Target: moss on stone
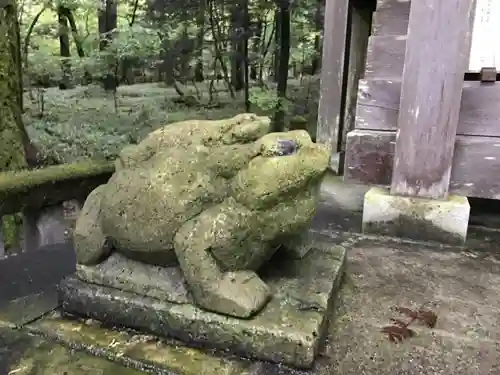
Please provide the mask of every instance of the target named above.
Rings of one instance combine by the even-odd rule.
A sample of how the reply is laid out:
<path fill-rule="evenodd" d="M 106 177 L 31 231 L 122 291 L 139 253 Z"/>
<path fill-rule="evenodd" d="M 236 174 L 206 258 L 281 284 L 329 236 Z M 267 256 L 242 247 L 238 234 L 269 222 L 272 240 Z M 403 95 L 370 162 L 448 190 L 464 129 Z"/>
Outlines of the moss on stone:
<path fill-rule="evenodd" d="M 13 365 L 10 369 L 9 374 L 28 375 L 36 374 L 41 375 L 67 374 L 76 375 L 89 375 L 102 374 L 125 375 L 138 375 L 143 373 L 133 369 L 127 368 L 101 358 L 92 356 L 88 354 L 73 351 L 61 345 L 46 341 L 37 338 L 32 348 L 26 351 L 17 364 Z"/>
<path fill-rule="evenodd" d="M 464 241 L 463 237 L 459 235 L 442 229 L 421 217 L 414 215 L 406 215 L 402 214 L 392 220 L 380 222 L 373 222 L 365 223 L 363 229 L 365 233 L 373 233 L 396 237 L 422 241 L 434 241 L 442 243 L 451 244 L 462 245 Z"/>
<path fill-rule="evenodd" d="M 8 215 L 4 216 L 0 227 L 3 235 L 5 248 L 7 251 L 12 248 L 16 248 L 20 247 L 20 234 L 23 222 L 21 214 L 15 214 L 13 215 Z"/>
<path fill-rule="evenodd" d="M 7 355 L 2 357 L 1 366 L 1 374 L 24 375 L 95 375 L 101 374 L 120 375 L 139 375 L 143 372 L 121 366 L 105 359 L 96 357 L 80 351 L 74 351 L 60 344 L 43 337 L 31 334 L 24 329 L 17 329 L 0 317 L 1 350 L 6 351 Z"/>
<path fill-rule="evenodd" d="M 374 219 L 363 220 L 363 231 L 367 233 L 380 234 L 417 240 L 434 241 L 456 245 L 463 245 L 464 237 L 460 232 L 456 232 L 457 227 L 443 224 L 443 219 L 449 222 L 461 222 L 462 215 L 457 216 L 457 212 L 463 213 L 463 209 L 457 210 L 459 206 L 468 205 L 465 197 L 450 196 L 443 201 L 420 198 L 392 196 L 383 188 L 372 188 L 365 195 L 365 214 L 367 204 L 377 208 L 372 210 L 380 215 Z"/>
<path fill-rule="evenodd" d="M 26 165 L 21 129 L 19 129 L 18 122 L 21 116 L 21 111 L 19 99 L 20 95 L 19 72 L 17 59 L 20 47 L 18 43 L 19 39 L 17 21 L 17 12 L 16 3 L 14 2 L 8 6 L 0 8 L 0 138 L 1 142 L 0 153 L 0 171 L 19 169 L 25 167 Z"/>
<path fill-rule="evenodd" d="M 298 115 L 296 115 L 291 118 L 290 122 L 300 122 L 304 123 L 308 121 L 307 120 L 304 116 Z"/>
<path fill-rule="evenodd" d="M 153 368 L 167 369 L 172 372 L 187 375 L 214 374 L 245 374 L 246 368 L 250 365 L 249 361 L 219 357 L 201 350 L 180 345 L 163 343 L 150 336 L 142 335 L 135 335 L 125 332 L 116 331 L 104 328 L 94 324 L 87 324 L 83 321 L 63 319 L 56 315 L 41 319 L 28 327 L 35 332 L 61 341 L 71 347 L 78 348 L 84 348 L 90 351 L 94 348 L 101 353 L 105 351 L 108 358 L 121 362 L 128 365 L 132 362 L 147 363 Z"/>
<path fill-rule="evenodd" d="M 99 175 L 105 173 L 111 173 L 115 170 L 113 163 L 105 162 L 98 162 L 91 161 L 87 162 L 82 162 L 52 166 L 40 169 L 16 171 L 0 173 L 0 195 L 21 192 L 49 182 L 59 181 L 69 179 L 75 179 L 89 177 Z"/>
<path fill-rule="evenodd" d="M 190 345 L 201 345 L 226 352 L 302 368 L 311 367 L 326 334 L 325 320 L 329 313 L 341 282 L 345 267 L 346 248 L 332 244 L 329 240 L 311 232 L 312 247 L 303 259 L 293 259 L 282 253 L 273 258 L 261 275 L 275 294 L 267 306 L 252 319 L 240 319 L 205 311 L 189 303 L 179 303 L 179 297 L 175 301 L 162 301 L 119 290 L 134 282 L 145 291 L 150 287 L 157 289 L 161 287 L 171 291 L 179 292 L 179 279 L 175 277 L 171 268 L 169 277 L 146 280 L 144 275 L 133 274 L 134 267 L 123 266 L 124 262 L 104 263 L 100 269 L 87 267 L 87 280 L 83 281 L 70 277 L 64 280 L 59 286 L 59 297 L 66 312 L 101 320 L 109 326 L 125 326 L 145 332 L 150 332 L 159 337 L 174 337 Z M 169 368 L 168 363 L 177 359 L 173 352 L 169 362 L 157 366 Z M 155 266 L 149 266 L 149 273 L 154 272 Z M 98 282 L 112 287 L 98 286 Z M 124 271 L 115 278 L 120 268 Z M 117 272 L 107 273 L 113 267 Z M 108 275 L 110 281 L 102 282 Z M 160 353 L 153 353 L 161 358 Z M 80 272 L 77 277 L 84 276 Z M 201 354 L 197 358 L 204 359 Z"/>
<path fill-rule="evenodd" d="M 5 172 L 0 172 L 0 198 L 6 201 L 13 201 L 17 193 L 22 193 L 35 188 L 41 185 L 58 181 L 96 176 L 106 173 L 111 173 L 115 170 L 112 163 L 90 161 L 47 167 L 42 169 L 28 170 L 17 170 Z M 20 245 L 19 241 L 22 224 L 22 218 L 20 214 L 4 215 L 0 228 L 4 236 L 5 246 L 7 250 L 11 248 L 18 248 Z"/>
<path fill-rule="evenodd" d="M 128 147 L 120 154 L 116 171 L 106 184 L 88 197 L 75 227 L 74 246 L 80 264 L 93 264 L 104 258 L 106 238 L 112 242 L 116 251 L 155 265 L 165 265 L 164 260 L 177 258 L 196 302 L 208 310 L 239 317 L 249 317 L 263 307 L 271 296 L 268 288 L 255 273 L 274 253 L 281 238 L 307 227 L 314 215 L 319 198 L 319 186 L 330 161 L 331 151 L 323 145 L 313 143 L 308 133 L 302 130 L 268 134 L 270 118 L 247 114 L 242 114 L 229 119 L 206 121 L 194 120 L 170 125 L 152 132 L 137 145 Z M 292 141 L 295 151 L 285 155 L 280 154 L 280 141 Z"/>
<path fill-rule="evenodd" d="M 0 171 L 13 170 L 18 170 L 26 167 L 26 163 L 23 142 L 22 132 L 19 126 L 21 115 L 20 100 L 20 81 L 19 56 L 19 29 L 17 23 L 17 9 L 15 1 L 8 5 L 0 8 Z M 3 231 L 6 248 L 18 245 L 18 235 L 21 225 L 17 216 L 8 216 L 0 219 L 0 227 Z"/>

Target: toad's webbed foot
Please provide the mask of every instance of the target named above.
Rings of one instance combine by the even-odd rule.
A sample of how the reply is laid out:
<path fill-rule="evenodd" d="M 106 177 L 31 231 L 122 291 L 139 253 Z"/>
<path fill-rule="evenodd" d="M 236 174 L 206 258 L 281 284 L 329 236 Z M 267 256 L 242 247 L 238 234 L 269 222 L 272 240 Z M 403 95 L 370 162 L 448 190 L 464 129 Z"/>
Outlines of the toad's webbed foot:
<path fill-rule="evenodd" d="M 242 318 L 249 318 L 262 309 L 271 298 L 271 292 L 269 286 L 259 278 L 255 272 L 251 271 L 238 271 L 224 273 L 220 279 L 204 286 L 204 296 L 199 301 L 200 306 L 204 307 L 205 309 L 232 316 Z"/>
<path fill-rule="evenodd" d="M 245 223 L 245 219 L 250 213 L 238 208 L 234 200 L 230 199 L 203 212 L 183 225 L 175 235 L 174 246 L 178 261 L 194 299 L 199 306 L 207 310 L 240 318 L 248 318 L 262 309 L 271 297 L 271 291 L 267 284 L 259 278 L 255 272 L 248 270 L 242 270 L 231 272 L 223 272 L 211 252 L 215 249 L 225 248 L 230 249 L 238 242 L 238 235 L 245 236 L 246 232 L 242 223 Z"/>

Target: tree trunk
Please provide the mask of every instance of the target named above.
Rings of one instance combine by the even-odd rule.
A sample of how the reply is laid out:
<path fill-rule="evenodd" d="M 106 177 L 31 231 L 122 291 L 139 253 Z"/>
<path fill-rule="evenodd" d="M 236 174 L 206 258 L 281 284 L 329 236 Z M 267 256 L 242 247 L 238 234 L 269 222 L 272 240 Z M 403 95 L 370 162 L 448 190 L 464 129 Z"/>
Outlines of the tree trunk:
<path fill-rule="evenodd" d="M 317 0 L 317 5 L 315 13 L 315 30 L 316 34 L 314 42 L 314 48 L 315 54 L 312 60 L 310 70 L 311 75 L 317 74 L 321 66 L 321 52 L 322 48 L 321 43 L 321 33 L 323 28 L 324 8 L 325 4 L 325 0 Z"/>
<path fill-rule="evenodd" d="M 258 57 L 262 42 L 262 35 L 263 23 L 262 19 L 260 19 L 254 23 L 255 33 L 254 37 L 252 41 L 252 48 L 253 60 L 250 69 L 250 79 L 255 81 L 258 79 L 259 69 L 262 60 Z"/>
<path fill-rule="evenodd" d="M 19 30 L 17 19 L 17 13 L 16 4 L 13 0 L 9 5 L 0 8 L 0 171 L 23 169 L 27 166 L 26 157 L 26 151 L 30 144 L 29 139 L 22 123 L 21 108 L 22 82 L 21 84 L 20 67 L 21 62 L 20 55 Z"/>
<path fill-rule="evenodd" d="M 245 38 L 244 35 L 245 31 L 244 22 L 244 1 L 235 0 L 231 13 L 231 48 L 232 52 L 231 59 L 231 83 L 235 91 L 241 91 L 244 87 L 244 42 Z"/>
<path fill-rule="evenodd" d="M 190 64 L 192 49 L 192 41 L 190 38 L 188 30 L 189 24 L 187 20 L 183 22 L 183 30 L 180 39 L 176 44 L 178 46 L 175 51 L 179 51 L 178 66 L 178 80 L 184 84 L 185 84 L 189 81 L 190 73 Z M 182 18 L 187 18 L 187 13 L 186 15 Z"/>
<path fill-rule="evenodd" d="M 35 16 L 29 26 L 25 36 L 24 43 L 24 49 L 23 53 L 24 57 L 24 69 L 27 70 L 28 68 L 28 55 L 30 40 L 33 30 L 42 14 L 44 13 L 47 8 L 43 7 Z"/>
<path fill-rule="evenodd" d="M 196 39 L 197 59 L 195 67 L 194 76 L 196 82 L 200 82 L 204 81 L 203 51 L 204 47 L 205 24 L 206 0 L 201 0 L 199 6 L 196 23 L 198 28 Z"/>
<path fill-rule="evenodd" d="M 172 86 L 175 81 L 175 58 L 172 45 L 168 35 L 164 35 L 162 42 L 162 48 L 161 57 L 162 55 L 161 74 L 163 80 L 167 86 Z"/>
<path fill-rule="evenodd" d="M 243 45 L 244 81 L 244 88 L 245 108 L 245 112 L 249 113 L 251 109 L 250 95 L 249 62 L 248 49 L 248 45 L 250 34 L 250 23 L 249 4 L 249 0 L 243 0 L 243 28 L 244 32 Z"/>
<path fill-rule="evenodd" d="M 79 36 L 78 31 L 77 25 L 74 17 L 72 13 L 69 9 L 65 8 L 64 7 L 65 13 L 65 15 L 69 22 L 73 37 L 78 56 L 81 58 L 85 58 L 85 53 Z"/>
<path fill-rule="evenodd" d="M 100 43 L 99 45 L 100 51 L 105 51 L 112 39 L 112 31 L 117 28 L 117 1 L 113 0 L 103 0 L 103 6 L 98 13 L 98 22 L 100 38 Z M 108 69 L 107 73 L 103 76 L 103 86 L 106 91 L 115 91 L 118 85 L 118 81 L 116 75 L 116 71 L 117 61 L 115 56 L 109 56 Z"/>
<path fill-rule="evenodd" d="M 214 45 L 215 59 L 219 62 L 220 68 L 223 74 L 223 78 L 232 99 L 236 98 L 234 91 L 229 78 L 228 70 L 223 59 L 221 51 L 221 43 L 220 39 L 221 35 L 220 25 L 215 19 L 215 7 L 214 0 L 208 0 L 209 10 L 209 14 L 210 28 L 211 28 Z"/>
<path fill-rule="evenodd" d="M 273 132 L 284 131 L 284 126 L 285 112 L 284 103 L 286 99 L 287 84 L 289 67 L 290 45 L 290 4 L 289 0 L 277 0 L 279 7 L 278 11 L 280 28 L 279 33 L 279 58 L 277 80 L 277 94 L 279 98 L 278 108 L 275 113 L 273 124 Z"/>
<path fill-rule="evenodd" d="M 69 22 L 71 30 L 77 53 L 80 58 L 85 58 L 85 53 L 83 47 L 82 42 L 78 33 L 78 30 L 75 19 L 72 12 L 68 8 L 64 8 L 66 17 Z M 92 80 L 92 76 L 89 70 L 85 68 L 82 84 L 89 84 Z"/>
<path fill-rule="evenodd" d="M 72 79 L 70 55 L 70 51 L 68 27 L 68 21 L 63 7 L 59 7 L 57 12 L 58 14 L 59 31 L 58 29 L 59 36 L 60 48 L 61 64 L 62 76 L 61 80 L 59 84 L 59 88 L 63 90 L 68 89 L 72 87 Z"/>
<path fill-rule="evenodd" d="M 274 54 L 273 63 L 272 76 L 274 82 L 278 82 L 279 67 L 280 57 L 280 45 L 282 25 L 280 6 L 281 0 L 277 0 L 277 9 L 275 13 L 275 19 L 274 24 L 275 22 L 274 30 L 275 28 L 274 41 Z"/>

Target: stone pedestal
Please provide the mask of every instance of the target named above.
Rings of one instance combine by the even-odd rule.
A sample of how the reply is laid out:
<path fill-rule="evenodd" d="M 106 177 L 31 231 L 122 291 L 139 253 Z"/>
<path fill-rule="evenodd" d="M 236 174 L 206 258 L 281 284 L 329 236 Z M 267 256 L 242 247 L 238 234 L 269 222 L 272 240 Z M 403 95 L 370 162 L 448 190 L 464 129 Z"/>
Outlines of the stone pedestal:
<path fill-rule="evenodd" d="M 365 193 L 363 211 L 363 233 L 385 235 L 416 240 L 434 241 L 446 244 L 462 245 L 466 240 L 470 208 L 467 198 L 458 196 L 449 196 L 447 200 L 433 200 L 417 198 L 413 198 L 391 195 L 388 190 L 375 187 Z"/>
<path fill-rule="evenodd" d="M 327 328 L 327 321 L 344 272 L 346 249 L 341 246 L 337 246 L 310 231 L 311 248 L 302 259 L 288 258 L 279 252 L 259 274 L 274 292 L 274 296 L 264 310 L 251 319 L 238 319 L 202 310 L 194 304 L 183 279 L 182 273 L 178 267 L 155 267 L 136 262 L 115 254 L 97 266 L 78 266 L 76 274 L 63 280 L 59 288 L 59 298 L 64 312 L 95 319 L 108 324 L 135 329 L 162 337 L 172 337 L 187 343 L 226 351 L 246 357 L 285 364 L 298 368 L 307 368 L 311 367 L 324 342 Z"/>

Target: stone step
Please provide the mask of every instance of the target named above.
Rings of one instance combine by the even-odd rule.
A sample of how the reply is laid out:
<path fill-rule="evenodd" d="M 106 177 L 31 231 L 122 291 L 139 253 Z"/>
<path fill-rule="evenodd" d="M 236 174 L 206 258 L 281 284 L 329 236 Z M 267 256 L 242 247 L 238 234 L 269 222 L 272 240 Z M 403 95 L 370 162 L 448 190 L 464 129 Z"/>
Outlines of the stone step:
<path fill-rule="evenodd" d="M 150 335 L 138 334 L 137 332 L 106 328 L 97 321 L 90 319 L 73 319 L 62 317 L 58 312 L 39 320 L 25 327 L 31 333 L 48 339 L 69 349 L 98 358 L 103 358 L 119 366 L 157 375 L 295 375 L 311 375 L 311 371 L 295 369 L 274 363 L 259 361 L 254 361 L 229 355 L 223 352 L 209 351 L 198 348 L 189 347 L 178 341 L 158 338 Z"/>
<path fill-rule="evenodd" d="M 2 374 L 19 375 L 61 375 L 65 374 L 78 375 L 138 375 L 142 373 L 134 369 L 128 368 L 102 358 L 96 357 L 84 352 L 73 351 L 66 346 L 44 337 L 33 335 L 25 331 L 15 330 L 0 326 L 0 369 Z"/>

